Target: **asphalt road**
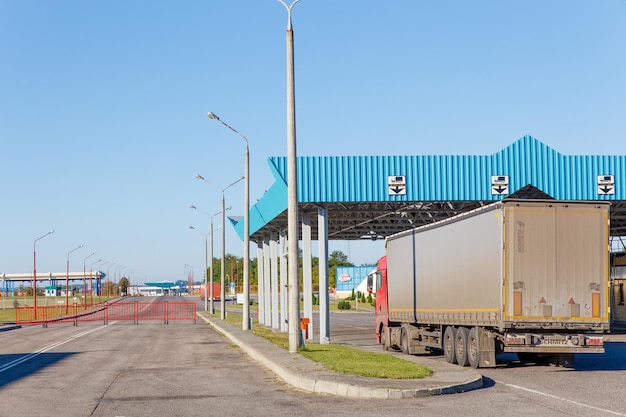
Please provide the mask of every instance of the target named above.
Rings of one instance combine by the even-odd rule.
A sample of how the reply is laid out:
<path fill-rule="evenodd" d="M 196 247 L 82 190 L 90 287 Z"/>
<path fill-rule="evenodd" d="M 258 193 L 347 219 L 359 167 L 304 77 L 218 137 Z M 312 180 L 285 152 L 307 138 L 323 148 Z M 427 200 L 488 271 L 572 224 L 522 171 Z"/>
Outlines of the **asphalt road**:
<path fill-rule="evenodd" d="M 507 408 L 498 397 L 514 395 L 516 404 L 521 399 L 526 403 L 530 402 L 534 405 L 543 404 L 542 411 L 537 415 L 579 415 L 584 416 L 607 415 L 626 416 L 626 397 L 624 389 L 626 385 L 626 334 L 606 335 L 605 354 L 576 354 L 574 368 L 568 368 L 520 363 L 515 354 L 503 354 L 498 357 L 498 366 L 494 368 L 478 369 L 487 382 L 487 388 L 465 394 L 481 401 Z M 341 343 L 371 350 L 381 349 L 374 339 L 374 312 L 356 312 L 333 313 L 331 320 L 331 343 Z M 519 415 L 526 415 L 526 405 L 516 410 L 511 408 L 510 412 Z M 445 361 L 442 355 L 428 355 L 429 359 Z M 500 415 L 514 415 L 507 413 Z M 472 408 L 480 406 L 476 404 Z"/>
<path fill-rule="evenodd" d="M 480 371 L 489 379 L 487 388 L 460 394 L 400 400 L 356 400 L 303 393 L 292 390 L 270 372 L 259 366 L 219 334 L 201 322 L 176 322 L 165 325 L 161 322 L 112 322 L 105 326 L 101 323 L 60 324 L 47 327 L 35 326 L 0 333 L 0 417 L 41 416 L 122 416 L 126 417 L 141 416 L 301 416 L 324 415 L 360 416 L 413 415 L 462 416 L 626 416 L 626 401 L 622 390 L 626 383 L 626 341 L 617 340 L 607 345 L 607 354 L 577 358 L 577 368 L 570 369 L 541 366 L 521 366 L 512 359 L 504 357 L 499 368 Z M 366 348 L 377 348 L 370 333 L 373 313 L 333 313 L 331 319 L 331 340 L 336 343 L 362 344 Z"/>

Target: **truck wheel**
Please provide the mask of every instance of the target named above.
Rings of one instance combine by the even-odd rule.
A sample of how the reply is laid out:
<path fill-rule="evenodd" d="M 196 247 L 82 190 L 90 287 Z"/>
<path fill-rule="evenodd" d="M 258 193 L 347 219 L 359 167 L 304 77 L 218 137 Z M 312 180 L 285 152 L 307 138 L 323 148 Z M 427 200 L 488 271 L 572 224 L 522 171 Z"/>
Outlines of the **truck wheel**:
<path fill-rule="evenodd" d="M 445 358 L 447 362 L 453 364 L 457 363 L 455 352 L 456 348 L 455 349 L 456 330 L 453 326 L 448 326 L 445 330 L 442 344 Z"/>
<path fill-rule="evenodd" d="M 466 366 L 469 364 L 467 350 L 468 333 L 469 333 L 468 329 L 464 327 L 459 327 L 456 332 L 455 345 L 455 352 L 457 363 L 462 366 Z"/>
<path fill-rule="evenodd" d="M 387 342 L 386 337 L 386 328 L 385 326 L 381 326 L 380 333 L 380 342 L 382 346 L 383 350 L 388 350 Z"/>
<path fill-rule="evenodd" d="M 479 353 L 480 351 L 479 346 L 478 327 L 473 327 L 469 332 L 467 340 L 467 355 L 470 366 L 475 369 L 479 367 Z"/>
<path fill-rule="evenodd" d="M 409 350 L 409 345 L 408 336 L 406 328 L 403 327 L 401 331 L 401 346 L 400 346 L 402 353 L 407 354 L 408 354 Z"/>

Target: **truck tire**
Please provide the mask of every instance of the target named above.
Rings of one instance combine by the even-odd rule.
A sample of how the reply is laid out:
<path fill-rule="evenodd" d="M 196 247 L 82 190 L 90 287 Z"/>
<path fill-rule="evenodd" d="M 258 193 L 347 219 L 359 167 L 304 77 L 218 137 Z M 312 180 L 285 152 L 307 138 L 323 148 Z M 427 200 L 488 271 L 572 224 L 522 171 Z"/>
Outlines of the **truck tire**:
<path fill-rule="evenodd" d="M 381 326 L 380 333 L 380 342 L 382 347 L 384 351 L 388 350 L 387 342 L 386 337 L 386 326 Z"/>
<path fill-rule="evenodd" d="M 407 330 L 404 326 L 401 331 L 401 337 L 400 344 L 401 344 L 400 348 L 402 352 L 402 353 L 407 354 L 409 353 L 409 345 L 408 334 Z"/>
<path fill-rule="evenodd" d="M 467 366 L 469 363 L 467 351 L 468 335 L 469 332 L 467 328 L 463 327 L 459 327 L 457 330 L 455 340 L 455 350 L 456 360 L 459 365 L 463 366 Z"/>
<path fill-rule="evenodd" d="M 445 358 L 448 363 L 453 364 L 457 363 L 455 352 L 456 348 L 455 349 L 456 330 L 453 326 L 448 326 L 445 330 L 442 345 L 443 349 Z"/>
<path fill-rule="evenodd" d="M 468 361 L 470 366 L 475 369 L 479 367 L 480 353 L 479 339 L 477 327 L 473 327 L 469 332 L 467 339 L 467 353 Z"/>

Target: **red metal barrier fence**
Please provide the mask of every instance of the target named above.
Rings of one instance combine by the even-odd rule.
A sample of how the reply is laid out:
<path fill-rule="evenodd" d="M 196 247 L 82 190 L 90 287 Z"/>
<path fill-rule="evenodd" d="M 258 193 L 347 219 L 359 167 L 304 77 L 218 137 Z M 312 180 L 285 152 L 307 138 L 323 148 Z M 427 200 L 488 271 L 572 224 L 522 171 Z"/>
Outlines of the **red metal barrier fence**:
<path fill-rule="evenodd" d="M 196 323 L 196 302 L 136 302 L 111 302 L 86 305 L 79 304 L 67 305 L 43 306 L 32 307 L 26 306 L 20 306 L 16 308 L 16 324 L 42 324 L 46 328 L 48 324 L 55 323 L 71 322 L 76 325 L 80 322 L 102 321 L 106 325 L 110 320 L 119 321 L 132 321 L 137 324 L 141 321 L 157 321 L 162 320 L 166 325 L 171 320 L 175 321 L 192 320 Z"/>

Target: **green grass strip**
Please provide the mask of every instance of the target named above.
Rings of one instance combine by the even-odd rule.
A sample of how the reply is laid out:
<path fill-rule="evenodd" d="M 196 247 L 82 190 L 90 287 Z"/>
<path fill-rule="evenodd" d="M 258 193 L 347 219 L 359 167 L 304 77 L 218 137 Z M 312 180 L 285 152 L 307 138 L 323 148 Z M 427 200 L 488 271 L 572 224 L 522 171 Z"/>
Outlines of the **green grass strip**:
<path fill-rule="evenodd" d="M 432 376 L 433 372 L 427 367 L 388 354 L 369 352 L 337 344 L 323 344 L 307 342 L 305 346 L 300 349 L 298 353 L 307 358 L 321 364 L 328 369 L 341 373 L 374 378 L 397 379 L 418 379 Z M 264 338 L 285 350 L 289 350 L 289 341 L 288 334 L 273 331 L 253 321 L 252 332 L 256 335 Z M 242 317 L 237 314 L 227 314 L 226 321 L 233 325 L 241 326 Z M 219 312 L 214 316 L 219 317 Z"/>

